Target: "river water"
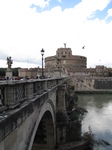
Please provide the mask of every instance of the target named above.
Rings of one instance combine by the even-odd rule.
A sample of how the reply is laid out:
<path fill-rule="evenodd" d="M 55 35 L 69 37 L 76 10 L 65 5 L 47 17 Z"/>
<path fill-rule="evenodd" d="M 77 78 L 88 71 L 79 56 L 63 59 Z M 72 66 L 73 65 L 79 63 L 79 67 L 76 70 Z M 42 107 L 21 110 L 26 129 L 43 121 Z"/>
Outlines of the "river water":
<path fill-rule="evenodd" d="M 112 144 L 112 94 L 81 94 L 79 95 L 78 96 L 78 102 L 79 106 L 85 108 L 88 112 L 85 116 L 82 122 L 82 132 L 84 132 L 88 131 L 88 127 L 90 126 L 92 130 L 92 133 L 95 134 L 95 138 L 96 138 L 107 141 L 108 142 L 111 144 Z M 107 146 L 105 147 L 100 147 L 99 150 L 112 150 L 112 146 Z"/>

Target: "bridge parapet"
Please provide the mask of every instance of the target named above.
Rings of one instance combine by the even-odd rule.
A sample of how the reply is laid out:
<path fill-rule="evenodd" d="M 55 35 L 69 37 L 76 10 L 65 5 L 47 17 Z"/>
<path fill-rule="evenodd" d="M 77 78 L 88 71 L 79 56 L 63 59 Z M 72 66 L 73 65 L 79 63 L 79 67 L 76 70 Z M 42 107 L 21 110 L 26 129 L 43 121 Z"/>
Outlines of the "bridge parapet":
<path fill-rule="evenodd" d="M 36 95 L 38 95 L 52 88 L 57 85 L 62 84 L 64 81 L 64 79 L 60 78 L 58 79 L 43 79 L 45 80 L 37 79 L 31 80 L 15 81 L 8 81 L 0 82 L 0 111 L 2 111 L 4 107 L 5 109 L 6 107 L 10 109 L 10 108 L 12 109 L 19 106 L 21 103 L 27 100 L 31 99 Z"/>

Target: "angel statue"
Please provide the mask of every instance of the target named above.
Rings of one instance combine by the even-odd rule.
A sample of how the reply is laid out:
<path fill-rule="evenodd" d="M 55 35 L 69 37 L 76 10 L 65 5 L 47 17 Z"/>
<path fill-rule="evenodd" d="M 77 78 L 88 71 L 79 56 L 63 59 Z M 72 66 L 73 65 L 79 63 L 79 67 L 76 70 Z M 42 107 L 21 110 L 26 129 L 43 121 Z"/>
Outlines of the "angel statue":
<path fill-rule="evenodd" d="M 60 58 L 57 56 L 55 56 L 56 60 L 56 67 L 59 67 L 60 62 Z"/>
<path fill-rule="evenodd" d="M 11 60 L 11 57 L 7 57 L 7 64 L 9 69 L 11 69 L 11 65 L 13 64 L 13 60 Z"/>

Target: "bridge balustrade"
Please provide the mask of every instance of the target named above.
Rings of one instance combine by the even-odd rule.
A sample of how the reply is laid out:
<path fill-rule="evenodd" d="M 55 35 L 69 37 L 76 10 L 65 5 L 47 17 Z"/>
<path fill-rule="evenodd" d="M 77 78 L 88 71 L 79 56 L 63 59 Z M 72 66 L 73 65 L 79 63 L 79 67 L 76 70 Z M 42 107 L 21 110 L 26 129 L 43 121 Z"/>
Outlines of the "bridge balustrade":
<path fill-rule="evenodd" d="M 0 111 L 1 111 L 3 107 L 12 108 L 10 109 L 17 107 L 19 107 L 21 104 L 22 103 L 26 101 L 31 99 L 37 95 L 39 95 L 54 87 L 55 86 L 62 84 L 65 81 L 64 78 L 60 78 L 58 79 L 38 79 L 30 80 L 14 81 L 5 81 L 0 83 Z"/>
<path fill-rule="evenodd" d="M 3 94 L 4 96 L 3 91 L 3 87 L 1 87 L 0 90 L 0 106 L 3 106 Z"/>

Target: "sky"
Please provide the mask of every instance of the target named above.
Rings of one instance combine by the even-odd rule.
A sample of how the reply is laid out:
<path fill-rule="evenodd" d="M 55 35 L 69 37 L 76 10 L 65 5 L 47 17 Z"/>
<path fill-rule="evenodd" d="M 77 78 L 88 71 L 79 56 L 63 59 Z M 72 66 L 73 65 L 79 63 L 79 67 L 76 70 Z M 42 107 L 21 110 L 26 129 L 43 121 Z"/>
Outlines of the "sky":
<path fill-rule="evenodd" d="M 42 62 L 41 51 L 42 47 L 45 50 L 44 57 L 52 56 L 56 55 L 56 50 L 59 48 L 64 47 L 64 43 L 66 43 L 66 47 L 72 48 L 72 55 L 79 55 L 87 57 L 87 67 L 96 67 L 96 65 L 103 65 L 107 67 L 112 67 L 112 55 L 111 57 L 112 45 L 111 39 L 112 33 L 112 0 L 0 0 L 0 67 L 7 67 L 7 63 L 6 59 L 11 56 L 13 61 L 12 68 L 18 67 L 25 68 L 32 68 L 36 67 L 41 66 Z M 82 46 L 85 46 L 85 49 L 82 49 Z"/>

